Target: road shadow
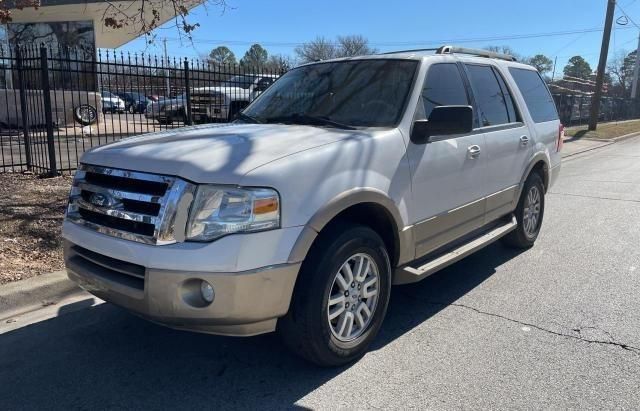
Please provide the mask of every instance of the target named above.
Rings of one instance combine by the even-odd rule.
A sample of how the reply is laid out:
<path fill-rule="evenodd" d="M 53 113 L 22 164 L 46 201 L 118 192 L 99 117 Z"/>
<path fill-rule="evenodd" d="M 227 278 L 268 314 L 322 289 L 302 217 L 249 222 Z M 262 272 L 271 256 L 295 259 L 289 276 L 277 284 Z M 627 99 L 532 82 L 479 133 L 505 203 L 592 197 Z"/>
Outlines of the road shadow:
<path fill-rule="evenodd" d="M 64 315 L 10 332 L 0 337 L 0 409 L 89 409 L 120 408 L 169 409 L 186 408 L 241 409 L 278 409 L 295 407 L 295 402 L 350 368 L 323 369 L 312 366 L 288 353 L 276 335 L 270 334 L 247 339 L 214 336 L 176 331 L 149 323 L 109 304 L 104 304 Z M 379 350 L 427 320 L 479 285 L 493 274 L 498 267 L 518 254 L 496 244 L 412 286 L 396 287 L 393 291 L 389 312 L 381 333 L 370 349 Z"/>

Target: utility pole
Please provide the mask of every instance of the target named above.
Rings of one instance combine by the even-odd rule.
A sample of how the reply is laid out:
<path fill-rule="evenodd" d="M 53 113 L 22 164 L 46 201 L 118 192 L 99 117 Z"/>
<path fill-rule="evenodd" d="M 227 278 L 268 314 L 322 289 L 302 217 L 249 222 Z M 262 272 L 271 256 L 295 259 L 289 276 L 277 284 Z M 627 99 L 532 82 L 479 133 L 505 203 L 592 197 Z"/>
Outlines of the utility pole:
<path fill-rule="evenodd" d="M 637 91 L 638 79 L 640 68 L 640 35 L 639 33 L 638 41 L 638 45 L 636 51 L 634 71 L 633 78 L 632 88 L 630 98 L 635 99 L 637 95 Z"/>
<path fill-rule="evenodd" d="M 167 39 L 163 37 L 164 55 L 165 74 L 166 90 L 166 97 L 169 98 L 171 97 L 170 81 L 169 76 L 169 61 L 167 49 Z"/>
<path fill-rule="evenodd" d="M 557 55 L 554 59 L 553 68 L 552 74 L 551 83 L 553 83 L 555 76 L 557 60 Z"/>
<path fill-rule="evenodd" d="M 591 101 L 590 114 L 588 129 L 590 131 L 596 131 L 599 114 L 600 98 L 601 98 L 605 72 L 612 27 L 615 8 L 616 0 L 608 0 L 605 20 L 605 24 L 599 61 L 597 70 L 595 90 Z"/>

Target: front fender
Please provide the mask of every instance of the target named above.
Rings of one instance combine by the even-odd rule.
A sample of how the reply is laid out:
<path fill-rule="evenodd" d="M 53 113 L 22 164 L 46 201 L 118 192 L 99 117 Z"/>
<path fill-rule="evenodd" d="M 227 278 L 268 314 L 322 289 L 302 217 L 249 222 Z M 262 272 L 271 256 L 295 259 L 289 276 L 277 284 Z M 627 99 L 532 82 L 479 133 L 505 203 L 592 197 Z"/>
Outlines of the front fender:
<path fill-rule="evenodd" d="M 415 257 L 413 243 L 412 230 L 406 230 L 400 211 L 394 201 L 379 189 L 368 187 L 358 187 L 346 191 L 334 197 L 317 211 L 311 218 L 301 233 L 292 250 L 288 262 L 299 262 L 304 259 L 318 234 L 328 223 L 341 213 L 351 207 L 360 204 L 375 204 L 384 208 L 392 220 L 399 249 L 399 263 L 410 261 Z"/>

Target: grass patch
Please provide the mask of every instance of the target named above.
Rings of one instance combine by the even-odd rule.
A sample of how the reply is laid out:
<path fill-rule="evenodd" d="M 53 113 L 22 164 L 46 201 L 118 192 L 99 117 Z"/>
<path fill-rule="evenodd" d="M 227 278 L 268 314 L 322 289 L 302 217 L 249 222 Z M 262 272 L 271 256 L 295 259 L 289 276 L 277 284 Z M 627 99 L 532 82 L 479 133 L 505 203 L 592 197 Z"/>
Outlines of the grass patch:
<path fill-rule="evenodd" d="M 640 131 L 640 120 L 631 120 L 627 121 L 602 123 L 598 124 L 596 131 L 588 131 L 588 126 L 586 125 L 565 128 L 565 136 L 577 139 L 583 138 L 602 139 L 609 139 Z"/>

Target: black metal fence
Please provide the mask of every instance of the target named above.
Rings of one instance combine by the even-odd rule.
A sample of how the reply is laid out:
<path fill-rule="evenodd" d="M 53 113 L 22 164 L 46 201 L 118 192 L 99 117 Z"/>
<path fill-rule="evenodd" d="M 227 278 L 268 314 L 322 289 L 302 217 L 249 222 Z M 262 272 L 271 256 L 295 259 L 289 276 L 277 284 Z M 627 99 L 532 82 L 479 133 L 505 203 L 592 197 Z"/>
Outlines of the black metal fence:
<path fill-rule="evenodd" d="M 235 65 L 222 65 L 207 61 L 180 59 L 163 59 L 156 56 L 99 51 L 92 60 L 86 61 L 86 53 L 71 49 L 57 49 L 34 46 L 15 49 L 0 49 L 0 172 L 31 170 L 39 174 L 53 175 L 74 171 L 83 152 L 93 147 L 118 140 L 124 137 L 200 123 L 228 121 L 286 71 L 288 67 L 250 67 Z"/>
<path fill-rule="evenodd" d="M 588 123 L 590 113 L 591 99 L 591 95 L 558 94 L 552 94 L 558 110 L 561 122 L 567 127 L 579 125 Z M 600 99 L 599 121 L 603 122 L 610 121 L 619 121 L 640 118 L 640 102 L 635 99 L 605 96 Z"/>
<path fill-rule="evenodd" d="M 35 46 L 8 49 L 0 47 L 0 172 L 31 170 L 40 174 L 54 175 L 75 170 L 82 153 L 91 148 L 129 136 L 205 122 L 225 122 L 230 120 L 289 68 L 281 66 L 253 67 L 215 64 L 209 61 L 178 59 L 166 59 L 144 54 L 128 54 L 100 51 L 96 54 L 84 50 Z M 591 97 L 587 95 L 553 94 L 564 126 L 584 124 L 588 119 Z M 600 121 L 622 120 L 640 118 L 640 105 L 636 100 L 606 97 L 601 101 Z"/>

